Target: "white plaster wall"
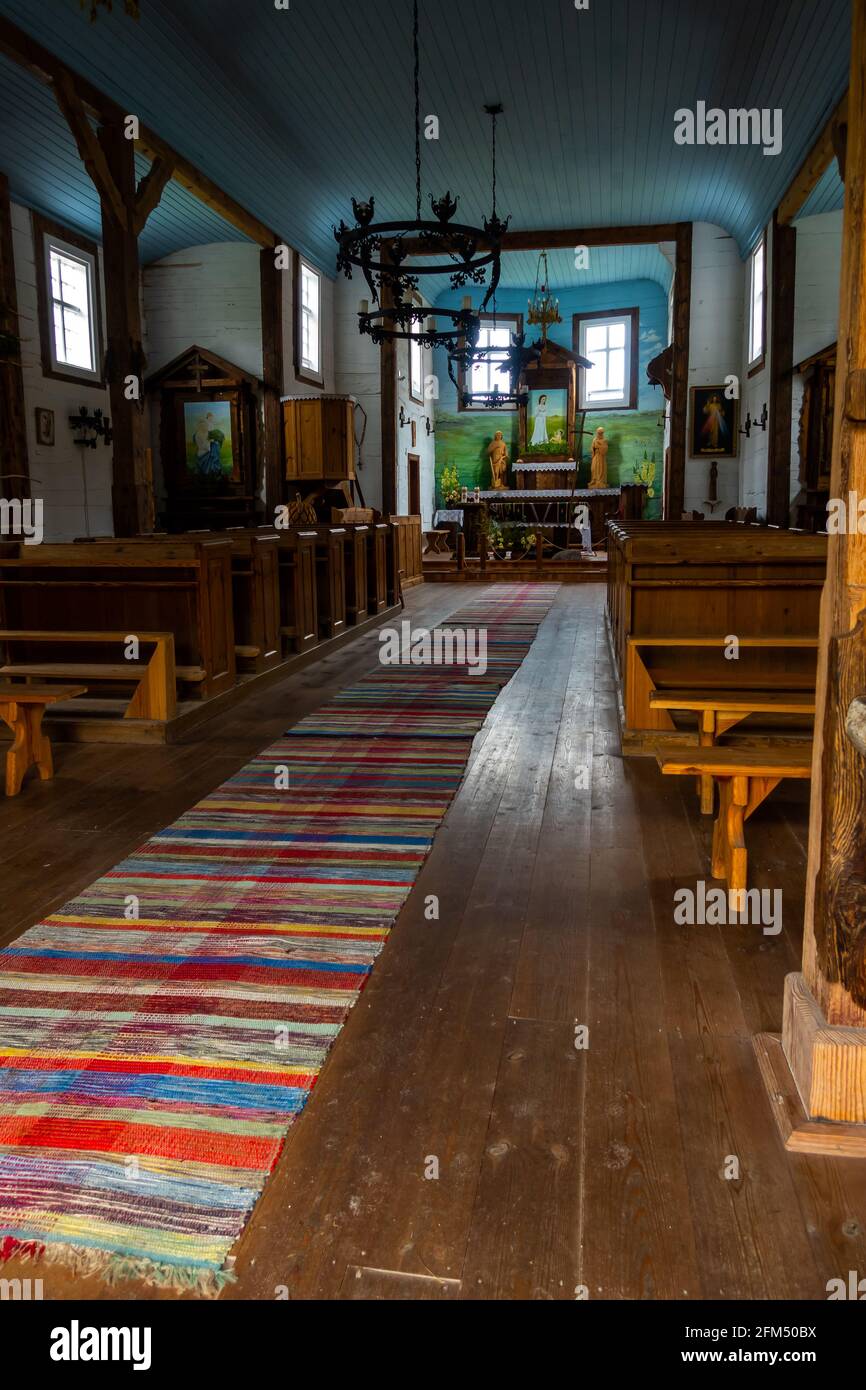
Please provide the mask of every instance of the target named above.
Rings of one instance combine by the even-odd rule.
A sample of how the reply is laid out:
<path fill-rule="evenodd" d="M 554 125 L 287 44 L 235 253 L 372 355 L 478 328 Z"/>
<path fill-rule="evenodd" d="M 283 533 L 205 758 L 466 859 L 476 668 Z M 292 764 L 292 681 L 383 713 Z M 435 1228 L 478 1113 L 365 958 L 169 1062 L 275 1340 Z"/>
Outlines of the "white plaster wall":
<path fill-rule="evenodd" d="M 335 389 L 338 393 L 354 396 L 366 413 L 367 421 L 358 476 L 365 504 L 378 509 L 382 506 L 380 350 L 367 335 L 358 332 L 357 317 L 362 299 L 370 296 L 365 285 L 359 280 L 348 281 L 342 276 L 332 285 L 334 309 L 334 365 Z M 360 433 L 363 422 L 361 411 L 356 411 L 356 432 Z"/>
<path fill-rule="evenodd" d="M 408 456 L 411 452 L 419 458 L 421 512 L 423 528 L 431 528 L 435 499 L 435 436 L 426 434 L 425 421 L 429 416 L 431 425 L 436 427 L 432 400 L 421 404 L 411 399 L 409 389 L 409 342 L 399 342 L 397 350 L 397 410 L 398 414 L 397 433 L 397 515 L 409 514 L 409 469 Z M 422 353 L 422 382 L 432 374 L 432 351 L 424 349 Z M 416 446 L 412 446 L 411 420 L 416 423 Z M 406 425 L 399 425 L 399 412 L 402 404 Z"/>
<path fill-rule="evenodd" d="M 110 415 L 109 391 L 83 383 L 60 381 L 43 376 L 37 301 L 35 251 L 30 210 L 13 202 L 11 209 L 12 233 L 22 357 L 24 395 L 32 497 L 44 500 L 44 539 L 51 541 L 71 540 L 83 535 L 113 534 L 111 495 L 112 473 L 112 448 L 101 443 L 94 450 L 75 447 L 67 418 L 85 404 L 90 412 L 98 408 Z M 53 409 L 55 417 L 55 445 L 37 446 L 35 431 L 35 408 Z M 104 341 L 104 285 L 101 290 Z"/>
<path fill-rule="evenodd" d="M 689 386 L 722 385 L 728 375 L 741 375 L 741 349 L 743 314 L 743 283 L 744 269 L 735 240 L 720 227 L 697 221 L 693 228 L 692 277 L 689 364 Z M 691 446 L 691 401 L 690 397 L 684 498 L 686 510 L 702 510 L 707 517 L 721 518 L 729 507 L 737 505 L 739 490 L 737 459 L 718 460 L 718 492 L 720 503 L 712 512 L 706 505 L 710 466 L 706 459 L 693 459 L 688 452 Z"/>

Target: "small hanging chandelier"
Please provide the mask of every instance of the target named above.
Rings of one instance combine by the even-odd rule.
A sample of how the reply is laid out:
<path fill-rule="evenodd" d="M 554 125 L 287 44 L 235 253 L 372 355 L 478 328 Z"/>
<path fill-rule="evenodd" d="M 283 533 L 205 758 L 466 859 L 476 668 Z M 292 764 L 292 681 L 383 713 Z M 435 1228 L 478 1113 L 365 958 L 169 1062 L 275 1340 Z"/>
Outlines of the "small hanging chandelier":
<path fill-rule="evenodd" d="M 437 309 L 432 312 L 412 302 L 422 277 L 447 274 L 454 291 L 471 283 L 482 287 L 491 275 L 481 307 L 483 311 L 495 291 L 500 275 L 501 243 L 510 219 L 499 220 L 495 206 L 481 229 L 452 221 L 459 203 L 448 190 L 439 200 L 429 197 L 435 221 L 422 219 L 421 166 L 420 66 L 418 0 L 413 0 L 413 28 L 416 200 L 414 221 L 374 222 L 375 198 L 362 203 L 352 198 L 355 227 L 347 227 L 343 221 L 333 230 L 338 246 L 337 269 L 351 279 L 353 266 L 361 270 L 376 308 L 370 309 L 365 300 L 358 316 L 360 332 L 378 342 L 415 337 L 426 347 L 442 346 L 453 352 L 461 341 L 477 343 L 480 320 L 477 311 Z M 440 328 L 436 320 L 442 318 L 451 325 Z M 426 326 L 413 332 L 427 318 Z"/>
<path fill-rule="evenodd" d="M 550 293 L 548 264 L 546 251 L 542 251 L 539 256 L 534 297 L 528 301 L 528 323 L 533 324 L 540 324 L 542 329 L 542 344 L 546 343 L 548 328 L 551 324 L 558 324 L 562 322 L 559 312 L 559 301 Z"/>

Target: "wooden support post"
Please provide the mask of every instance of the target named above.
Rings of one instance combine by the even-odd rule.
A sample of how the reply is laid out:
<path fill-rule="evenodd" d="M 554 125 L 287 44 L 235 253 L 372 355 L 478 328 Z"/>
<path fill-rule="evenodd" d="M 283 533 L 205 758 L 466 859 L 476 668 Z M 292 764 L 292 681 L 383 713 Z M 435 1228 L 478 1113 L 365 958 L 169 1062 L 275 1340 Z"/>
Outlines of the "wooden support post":
<path fill-rule="evenodd" d="M 287 273 L 277 268 L 275 254 L 271 247 L 260 251 L 260 268 L 264 397 L 263 402 L 264 428 L 263 432 L 264 456 L 265 503 L 268 520 L 273 520 L 275 508 L 285 500 L 285 468 L 283 458 L 280 399 L 283 389 L 283 275 Z"/>
<path fill-rule="evenodd" d="M 98 184 L 102 209 L 103 249 L 106 295 L 107 348 L 106 377 L 109 385 L 113 436 L 113 478 L 112 499 L 115 535 L 134 536 L 153 528 L 154 517 L 152 481 L 148 467 L 143 397 L 144 360 L 140 311 L 138 246 L 134 222 L 136 187 L 133 141 L 127 139 L 122 122 L 112 121 L 99 126 L 98 140 L 115 195 L 110 197 Z M 137 377 L 140 399 L 129 399 L 127 381 Z M 118 200 L 127 213 L 122 223 L 116 214 Z"/>
<path fill-rule="evenodd" d="M 0 497 L 8 499 L 23 499 L 29 496 L 29 474 L 25 410 L 20 345 L 13 341 L 20 338 L 17 304 L 17 292 L 12 241 L 11 216 L 8 179 L 0 173 L 0 335 L 10 335 L 8 339 L 0 338 L 0 420 L 2 424 L 2 451 L 0 455 Z"/>
<path fill-rule="evenodd" d="M 776 212 L 773 221 L 772 284 L 771 297 L 770 352 L 771 370 L 767 475 L 767 519 L 771 524 L 788 528 L 790 513 L 790 471 L 791 465 L 793 366 L 796 260 L 796 228 L 781 224 Z"/>
<path fill-rule="evenodd" d="M 841 1151 L 833 1136 L 836 1127 L 860 1126 L 856 1151 L 866 1156 L 866 757 L 846 734 L 846 716 L 852 702 L 866 693 L 866 540 L 857 531 L 856 516 L 846 534 L 829 536 L 827 576 L 822 598 L 802 974 L 789 976 L 786 982 L 782 1048 L 802 1105 L 803 1125 L 822 1118 L 826 1152 Z M 832 497 L 866 496 L 866 0 L 852 0 L 852 47 L 842 260 L 838 366 L 830 492 Z M 771 1067 L 772 1041 L 762 1034 L 755 1042 L 764 1075 L 780 1088 L 778 1068 Z M 789 1148 L 803 1147 L 790 1125 L 785 1139 Z"/>
<path fill-rule="evenodd" d="M 674 282 L 673 325 L 673 362 L 670 417 L 670 439 L 669 460 L 664 487 L 665 519 L 679 520 L 684 507 L 687 433 L 692 257 L 693 228 L 691 222 L 678 224 L 676 236 L 676 260 Z"/>

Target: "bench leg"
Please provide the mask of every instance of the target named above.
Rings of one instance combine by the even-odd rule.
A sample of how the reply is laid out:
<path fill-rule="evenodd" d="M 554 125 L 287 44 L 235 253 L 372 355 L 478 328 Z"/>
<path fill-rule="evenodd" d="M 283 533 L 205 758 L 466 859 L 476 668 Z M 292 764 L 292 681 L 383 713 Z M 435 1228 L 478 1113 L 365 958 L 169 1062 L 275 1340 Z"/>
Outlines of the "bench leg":
<path fill-rule="evenodd" d="M 28 726 L 31 761 L 36 766 L 40 780 L 52 780 L 54 773 L 52 752 L 49 738 L 44 732 L 42 726 L 45 709 L 43 705 L 29 705 L 24 711 Z"/>
<path fill-rule="evenodd" d="M 697 778 L 701 813 L 705 815 L 712 815 L 715 807 L 714 790 L 714 780 L 711 774 L 704 773 Z M 716 739 L 716 716 L 714 710 L 703 710 L 702 715 L 702 725 L 699 737 L 700 746 L 705 747 L 713 746 Z"/>
<path fill-rule="evenodd" d="M 5 774 L 5 792 L 7 797 L 16 796 L 20 791 L 24 776 L 33 761 L 29 722 L 26 716 L 27 707 L 11 702 L 0 704 L 0 716 L 13 732 L 13 742 L 6 755 Z"/>
<path fill-rule="evenodd" d="M 745 890 L 747 885 L 747 854 L 744 835 L 744 820 L 750 801 L 750 778 L 741 776 L 718 778 L 719 796 L 719 812 L 714 826 L 712 864 L 713 877 L 726 879 L 729 891 Z"/>

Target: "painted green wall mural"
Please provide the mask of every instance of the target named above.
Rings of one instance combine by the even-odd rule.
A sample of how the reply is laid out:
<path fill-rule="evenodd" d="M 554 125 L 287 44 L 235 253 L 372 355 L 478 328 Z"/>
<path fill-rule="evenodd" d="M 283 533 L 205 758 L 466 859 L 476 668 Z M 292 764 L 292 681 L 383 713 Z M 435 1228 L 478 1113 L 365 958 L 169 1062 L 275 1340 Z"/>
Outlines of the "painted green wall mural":
<path fill-rule="evenodd" d="M 661 393 L 647 384 L 645 364 L 663 348 L 667 333 L 667 302 L 661 287 L 648 280 L 565 291 L 560 297 L 562 320 L 550 336 L 571 347 L 572 313 L 603 308 L 614 309 L 638 304 L 640 312 L 638 410 L 587 411 L 577 485 L 588 485 L 591 435 L 600 424 L 609 442 L 607 479 L 614 486 L 643 481 L 650 489 L 644 515 L 648 518 L 660 517 L 663 485 L 664 430 L 663 425 L 664 402 Z M 447 468 L 450 480 L 456 475 L 459 486 L 489 488 L 491 475 L 487 452 L 495 432 L 501 429 L 509 451 L 508 485 L 515 486 L 513 463 L 518 454 L 518 412 L 458 411 L 455 391 L 437 354 L 436 367 L 441 393 L 437 407 L 435 427 L 437 506 L 447 505 L 442 488 L 443 473 Z M 507 290 L 500 295 L 499 309 L 503 312 L 522 312 L 525 308 L 525 293 Z"/>

